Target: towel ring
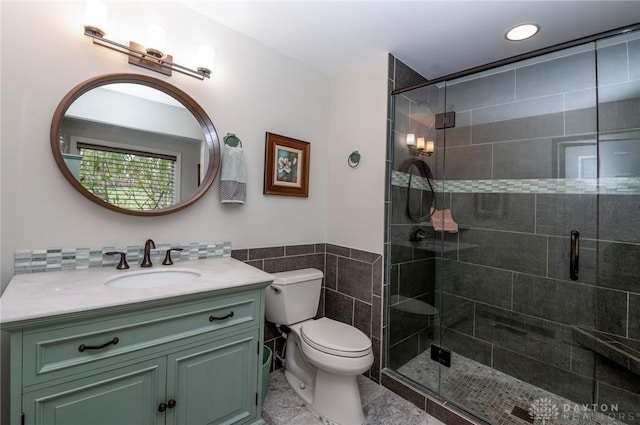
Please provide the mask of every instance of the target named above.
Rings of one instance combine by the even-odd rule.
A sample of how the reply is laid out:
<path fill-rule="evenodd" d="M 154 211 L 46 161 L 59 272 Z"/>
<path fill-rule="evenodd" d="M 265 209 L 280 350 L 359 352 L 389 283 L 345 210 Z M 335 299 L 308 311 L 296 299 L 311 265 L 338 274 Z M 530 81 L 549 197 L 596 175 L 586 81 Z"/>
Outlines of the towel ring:
<path fill-rule="evenodd" d="M 227 135 L 223 138 L 224 144 L 231 147 L 235 147 L 239 146 L 242 147 L 242 143 L 239 138 L 237 138 L 235 134 L 231 133 L 227 133 Z"/>

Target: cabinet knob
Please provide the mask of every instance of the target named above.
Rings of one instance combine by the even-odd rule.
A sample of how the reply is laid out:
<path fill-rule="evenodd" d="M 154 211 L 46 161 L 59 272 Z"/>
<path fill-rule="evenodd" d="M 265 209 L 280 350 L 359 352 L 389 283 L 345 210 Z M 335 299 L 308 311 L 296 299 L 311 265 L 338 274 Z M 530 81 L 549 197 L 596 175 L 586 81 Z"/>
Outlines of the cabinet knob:
<path fill-rule="evenodd" d="M 159 404 L 158 409 L 159 412 L 164 412 L 168 409 L 167 408 L 171 409 L 175 407 L 177 403 L 176 402 L 174 399 L 171 399 L 166 403 L 163 402 Z"/>

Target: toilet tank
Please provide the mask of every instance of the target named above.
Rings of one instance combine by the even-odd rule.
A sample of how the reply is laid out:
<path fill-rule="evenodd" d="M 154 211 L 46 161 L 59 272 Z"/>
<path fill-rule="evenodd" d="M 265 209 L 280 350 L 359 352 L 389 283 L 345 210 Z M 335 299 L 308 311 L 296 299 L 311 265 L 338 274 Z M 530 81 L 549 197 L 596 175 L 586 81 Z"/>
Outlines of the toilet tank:
<path fill-rule="evenodd" d="M 283 272 L 273 273 L 274 281 L 266 290 L 266 299 L 265 304 L 266 320 L 281 325 L 289 325 L 309 319 L 314 318 L 317 312 L 321 292 L 323 273 L 319 270 L 312 268 L 303 269 Z"/>

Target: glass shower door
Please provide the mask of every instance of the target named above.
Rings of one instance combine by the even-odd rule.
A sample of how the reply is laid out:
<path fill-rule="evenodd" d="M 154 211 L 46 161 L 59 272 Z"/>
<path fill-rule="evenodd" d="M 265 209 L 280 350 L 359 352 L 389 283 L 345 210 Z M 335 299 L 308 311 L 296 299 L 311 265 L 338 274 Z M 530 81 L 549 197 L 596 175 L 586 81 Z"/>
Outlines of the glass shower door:
<path fill-rule="evenodd" d="M 438 185 L 442 179 L 436 160 L 437 152 L 431 155 L 421 148 L 431 141 L 435 144 L 437 136 L 435 126 L 436 115 L 444 110 L 443 92 L 437 85 L 415 90 L 408 94 L 394 96 L 394 121 L 393 166 L 391 174 L 391 209 L 389 233 L 390 249 L 387 342 L 387 365 L 423 387 L 435 393 L 439 392 L 439 367 L 430 358 L 431 345 L 435 343 L 439 344 L 439 313 L 436 307 L 436 278 L 437 260 L 440 250 L 439 236 L 431 223 L 431 208 L 443 202 L 443 194 Z M 407 138 L 414 141 L 412 146 L 407 145 Z"/>
<path fill-rule="evenodd" d="M 581 329 L 574 335 L 582 345 L 595 353 L 593 368 L 597 409 L 625 424 L 640 424 L 640 33 L 636 32 L 597 41 L 598 98 L 598 178 L 597 218 L 598 240 L 591 258 L 585 257 L 587 272 L 585 283 L 595 286 L 600 297 L 596 306 L 596 329 Z"/>
<path fill-rule="evenodd" d="M 638 181 L 640 164 L 639 70 L 629 72 L 638 66 L 638 37 L 628 36 L 578 47 L 446 83 L 446 110 L 456 112 L 456 128 L 442 130 L 442 166 L 444 202 L 461 229 L 456 234 L 442 234 L 443 246 L 457 242 L 457 251 L 444 251 L 436 273 L 436 298 L 441 317 L 441 345 L 451 353 L 451 367 L 440 366 L 440 395 L 492 423 L 518 423 L 522 420 L 542 419 L 556 423 L 594 423 L 598 421 L 640 422 L 640 376 L 634 362 L 638 360 L 640 266 Z"/>
<path fill-rule="evenodd" d="M 458 251 L 444 256 L 438 282 L 442 291 L 442 343 L 454 353 L 451 368 L 442 371 L 441 396 L 492 422 L 517 424 L 538 407 L 554 406 L 560 413 L 566 403 L 593 404 L 593 373 L 586 366 L 595 356 L 572 341 L 572 327 L 579 324 L 591 328 L 596 325 L 597 291 L 569 278 L 569 263 L 572 230 L 580 233 L 581 242 L 574 238 L 583 253 L 597 237 L 597 216 L 594 208 L 597 195 L 584 190 L 583 182 L 597 178 L 596 92 L 595 51 L 591 45 L 493 70 L 487 73 L 448 82 L 446 89 L 447 109 L 456 112 L 456 134 L 447 129 L 444 165 L 444 190 L 450 200 L 451 211 L 461 230 L 457 233 Z"/>
<path fill-rule="evenodd" d="M 387 366 L 439 397 L 493 424 L 640 424 L 640 35 L 635 31 L 464 77 L 394 95 L 393 161 L 391 193 L 387 344 Z M 419 137 L 436 142 L 431 156 L 416 148 Z"/>

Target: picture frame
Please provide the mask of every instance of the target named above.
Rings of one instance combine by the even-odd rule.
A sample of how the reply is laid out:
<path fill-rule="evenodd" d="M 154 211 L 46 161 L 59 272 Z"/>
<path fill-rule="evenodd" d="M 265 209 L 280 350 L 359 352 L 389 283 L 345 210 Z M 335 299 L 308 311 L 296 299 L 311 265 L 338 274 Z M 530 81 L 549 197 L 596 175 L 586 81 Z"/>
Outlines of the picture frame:
<path fill-rule="evenodd" d="M 310 143 L 281 135 L 267 132 L 265 143 L 265 162 L 264 185 L 263 193 L 269 195 L 308 197 L 310 153 Z"/>

